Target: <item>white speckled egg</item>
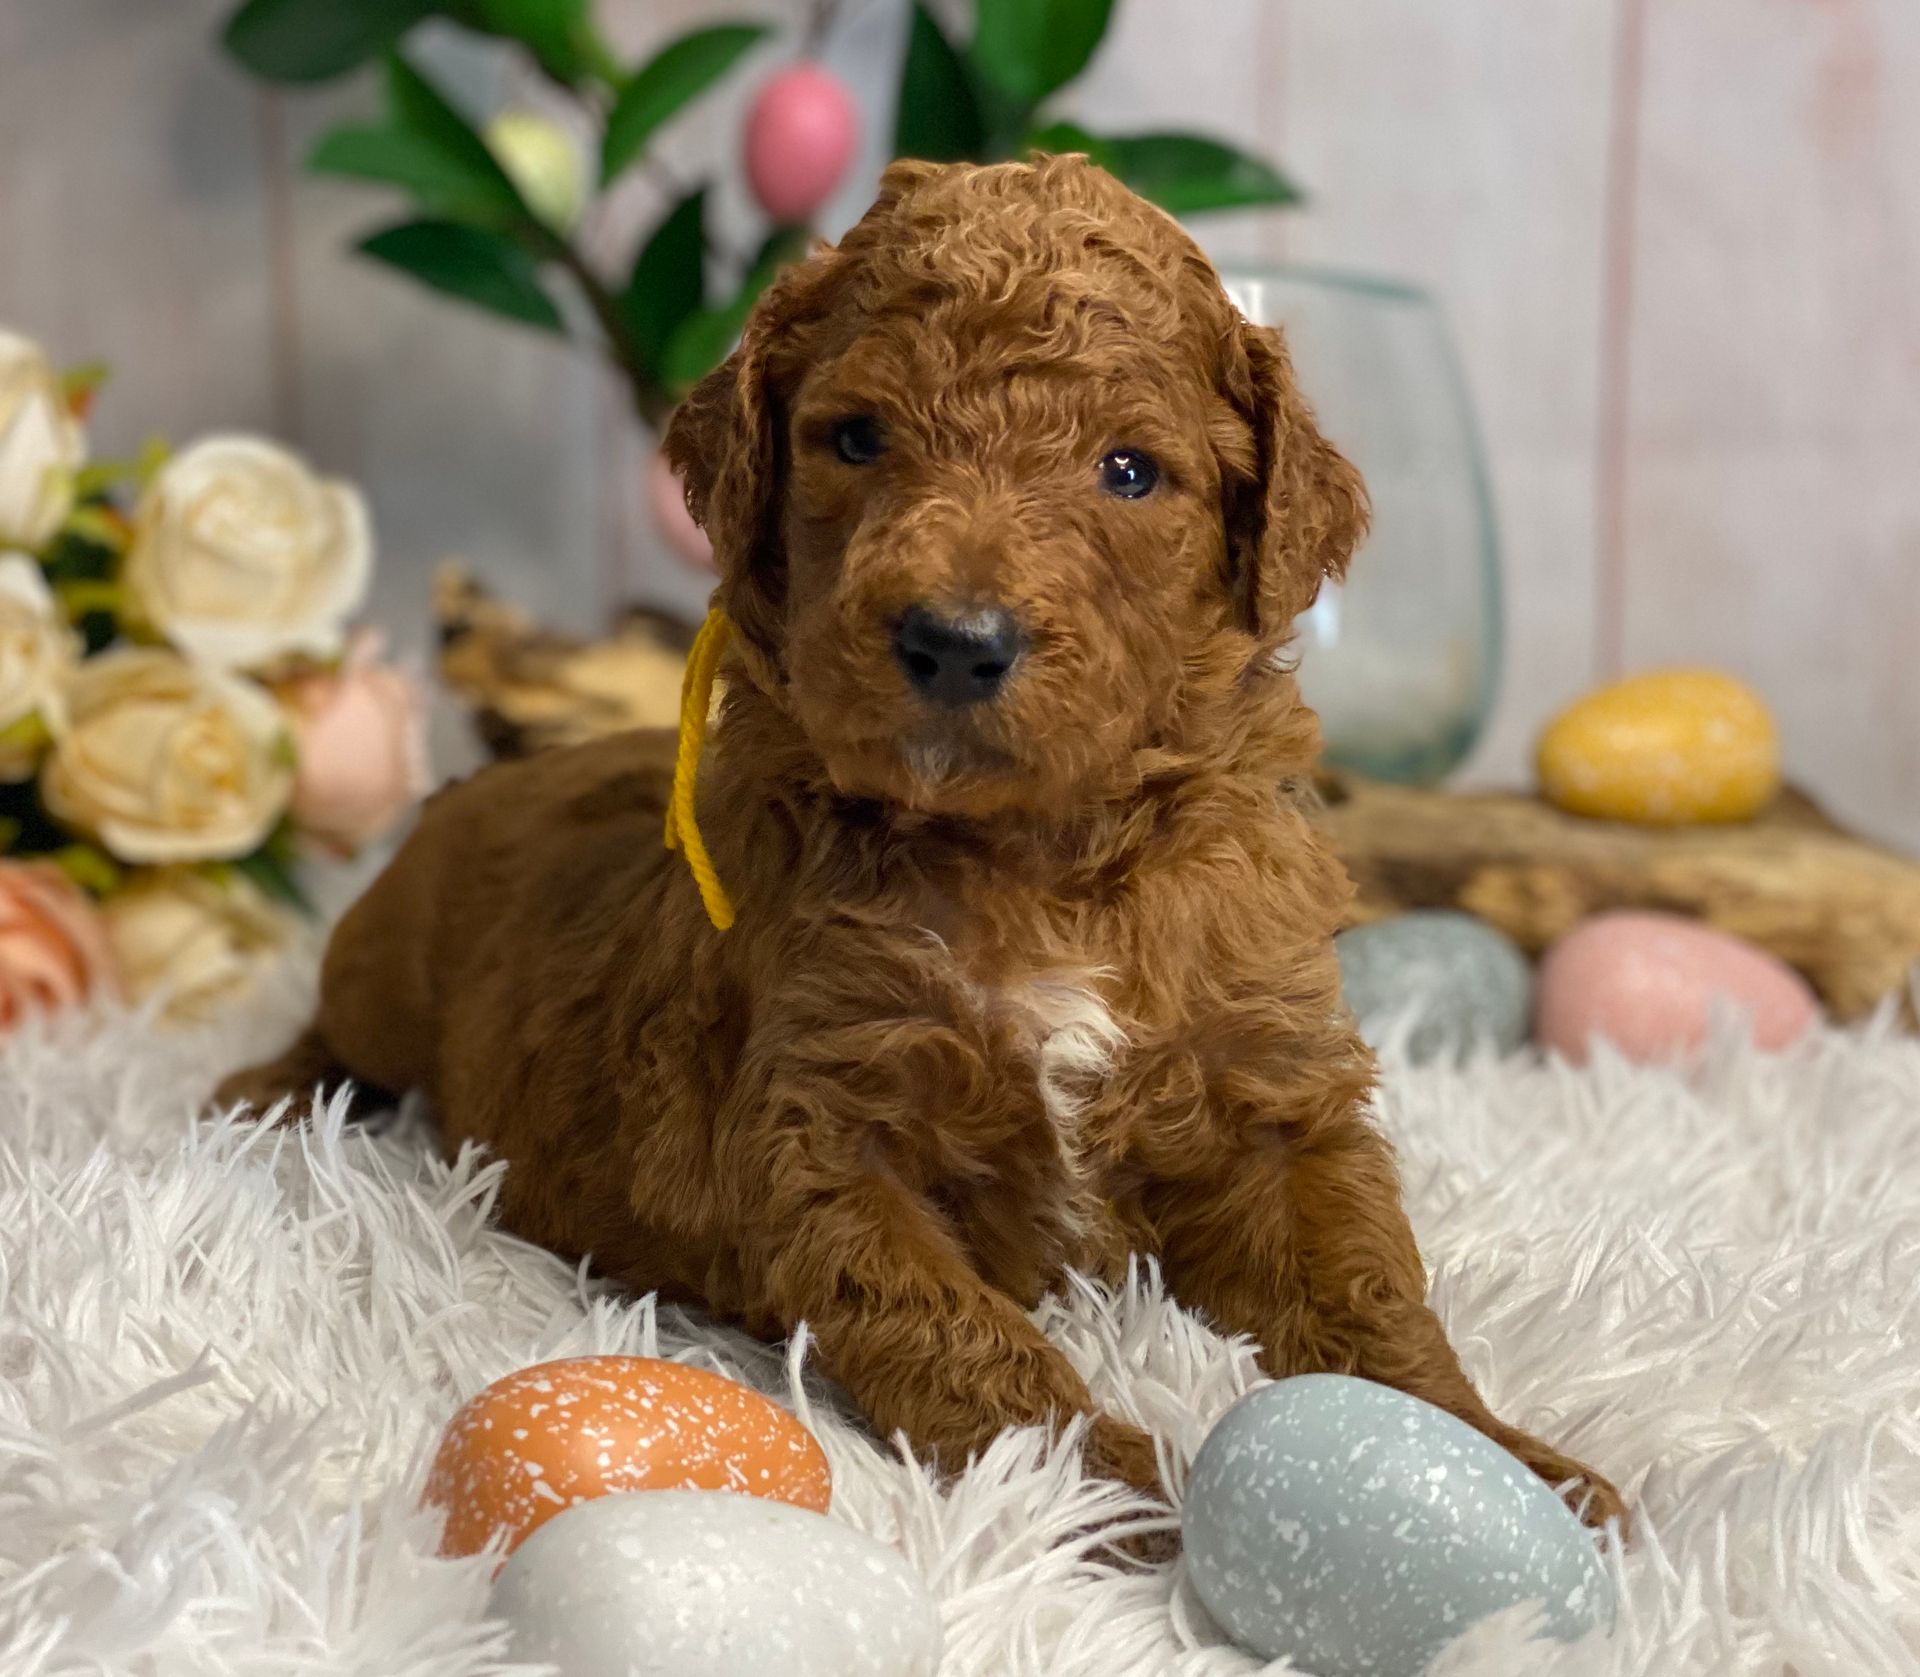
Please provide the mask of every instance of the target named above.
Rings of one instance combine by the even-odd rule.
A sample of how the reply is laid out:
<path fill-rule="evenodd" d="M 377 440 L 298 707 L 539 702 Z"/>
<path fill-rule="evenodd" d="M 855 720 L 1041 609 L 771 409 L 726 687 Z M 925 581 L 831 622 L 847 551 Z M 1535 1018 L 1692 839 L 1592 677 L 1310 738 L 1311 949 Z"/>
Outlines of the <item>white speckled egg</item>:
<path fill-rule="evenodd" d="M 567 1509 L 540 1526 L 511 1556 L 494 1582 L 490 1611 L 510 1625 L 513 1658 L 555 1665 L 561 1677 L 907 1677 L 933 1677 L 943 1644 L 938 1610 L 923 1584 L 898 1553 L 839 1520 L 779 1502 L 718 1492 L 656 1491 L 604 1496 Z"/>
<path fill-rule="evenodd" d="M 1550 1488 L 1509 1453 L 1439 1408 L 1371 1381 L 1331 1374 L 1296 1377 L 1257 1389 L 1234 1406 L 1209 1434 L 1195 1461 L 1182 1513 L 1186 1564 L 1198 1595 L 1228 1637 L 1267 1658 L 1286 1658 L 1318 1677 L 1417 1677 L 1444 1646 L 1491 1613 L 1526 1602 L 1539 1601 L 1550 1633 L 1568 1641 L 1613 1618 L 1612 1586 L 1590 1536 Z"/>

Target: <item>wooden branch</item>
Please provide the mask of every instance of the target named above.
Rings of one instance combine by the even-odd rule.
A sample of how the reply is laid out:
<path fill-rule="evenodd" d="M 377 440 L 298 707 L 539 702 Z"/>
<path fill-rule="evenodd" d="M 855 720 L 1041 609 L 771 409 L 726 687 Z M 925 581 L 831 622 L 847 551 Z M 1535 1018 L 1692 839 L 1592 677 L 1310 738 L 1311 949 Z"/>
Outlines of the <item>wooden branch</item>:
<path fill-rule="evenodd" d="M 631 728 L 677 726 L 685 654 L 691 645 L 692 627 L 654 613 L 629 612 L 611 636 L 590 641 L 538 628 L 520 611 L 491 596 L 456 565 L 446 565 L 435 577 L 435 611 L 440 637 L 441 680 L 467 705 L 485 747 L 496 757 L 521 756 L 552 745 L 575 743 Z"/>
<path fill-rule="evenodd" d="M 1319 819 L 1360 888 L 1355 919 L 1366 921 L 1414 907 L 1459 907 L 1481 916 L 1535 953 L 1585 918 L 1604 909 L 1631 908 L 1678 912 L 1749 940 L 1803 973 L 1839 1020 L 1858 1019 L 1895 994 L 1914 1007 L 1911 973 L 1920 956 L 1920 863 L 1845 834 L 1807 799 L 1789 792 L 1776 809 L 1748 824 L 1661 829 L 1572 817 L 1529 795 L 1440 793 L 1329 776 L 1320 786 L 1325 805 Z"/>

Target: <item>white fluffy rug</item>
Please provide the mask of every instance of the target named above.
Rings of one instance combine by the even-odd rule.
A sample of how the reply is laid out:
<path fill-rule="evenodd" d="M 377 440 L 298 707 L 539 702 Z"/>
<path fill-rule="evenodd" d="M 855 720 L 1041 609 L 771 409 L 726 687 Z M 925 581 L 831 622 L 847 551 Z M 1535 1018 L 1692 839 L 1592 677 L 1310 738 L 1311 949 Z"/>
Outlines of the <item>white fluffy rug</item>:
<path fill-rule="evenodd" d="M 789 1372 L 778 1355 L 595 1282 L 487 1227 L 497 1171 L 476 1159 L 440 1164 L 413 1120 L 375 1141 L 326 1113 L 310 1131 L 272 1132 L 193 1116 L 215 1074 L 278 1035 L 300 1004 L 292 986 L 269 1007 L 213 1037 L 160 1036 L 129 1017 L 26 1035 L 0 1052 L 0 1673 L 263 1674 L 465 1677 L 504 1671 L 501 1631 L 484 1619 L 486 1565 L 435 1558 L 433 1519 L 415 1510 L 426 1456 L 451 1409 L 488 1380 L 530 1360 L 594 1350 L 692 1357 L 787 1395 Z M 1527 1060 L 1389 1075 L 1382 1115 L 1398 1141 L 1439 1308 L 1497 1408 L 1605 1466 L 1639 1510 L 1614 1637 L 1572 1649 L 1522 1647 L 1526 1625 L 1494 1623 L 1441 1659 L 1444 1671 L 1873 1676 L 1920 1671 L 1920 1045 L 1871 1030 L 1767 1060 L 1723 1044 L 1687 1075 L 1603 1063 L 1583 1073 Z M 812 1392 L 796 1394 L 834 1462 L 837 1514 L 900 1546 L 943 1604 L 950 1674 L 1229 1674 L 1259 1663 L 1219 1644 L 1175 1576 L 1116 1565 L 1083 1536 L 1090 1510 L 1140 1505 L 1022 1435 L 1005 1436 L 959 1484 L 940 1489 Z M 1116 1298 L 1081 1289 L 1045 1316 L 1105 1402 L 1162 1430 L 1183 1465 L 1216 1414 L 1254 1379 L 1250 1361 L 1141 1284 Z"/>

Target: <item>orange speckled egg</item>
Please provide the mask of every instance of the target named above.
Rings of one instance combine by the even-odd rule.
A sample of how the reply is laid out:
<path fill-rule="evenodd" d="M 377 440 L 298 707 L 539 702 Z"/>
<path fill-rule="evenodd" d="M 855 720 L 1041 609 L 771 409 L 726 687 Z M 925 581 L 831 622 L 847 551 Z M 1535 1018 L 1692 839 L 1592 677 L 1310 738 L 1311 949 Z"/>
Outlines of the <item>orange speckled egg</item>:
<path fill-rule="evenodd" d="M 450 1556 L 475 1553 L 504 1528 L 508 1553 L 550 1517 L 577 1503 L 610 1493 L 650 1490 L 721 1490 L 755 1495 L 825 1513 L 831 1498 L 830 1470 L 819 1442 L 788 1412 L 750 1388 L 705 1370 L 662 1360 L 608 1355 L 565 1359 L 533 1365 L 496 1381 L 467 1403 L 448 1424 L 430 1473 L 424 1498 L 448 1511 L 441 1550 Z"/>

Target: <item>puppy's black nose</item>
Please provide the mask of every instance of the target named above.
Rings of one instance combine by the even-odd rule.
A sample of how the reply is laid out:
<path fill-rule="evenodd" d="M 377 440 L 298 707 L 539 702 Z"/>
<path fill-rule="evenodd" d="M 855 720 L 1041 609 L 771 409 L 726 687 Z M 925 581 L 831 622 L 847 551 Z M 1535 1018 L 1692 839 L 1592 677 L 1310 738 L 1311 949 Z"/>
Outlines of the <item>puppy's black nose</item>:
<path fill-rule="evenodd" d="M 1000 608 L 987 608 L 948 614 L 917 605 L 906 610 L 895 630 L 893 652 L 913 689 L 935 703 L 958 708 L 994 698 L 1026 646 L 1026 638 L 1011 614 Z"/>

